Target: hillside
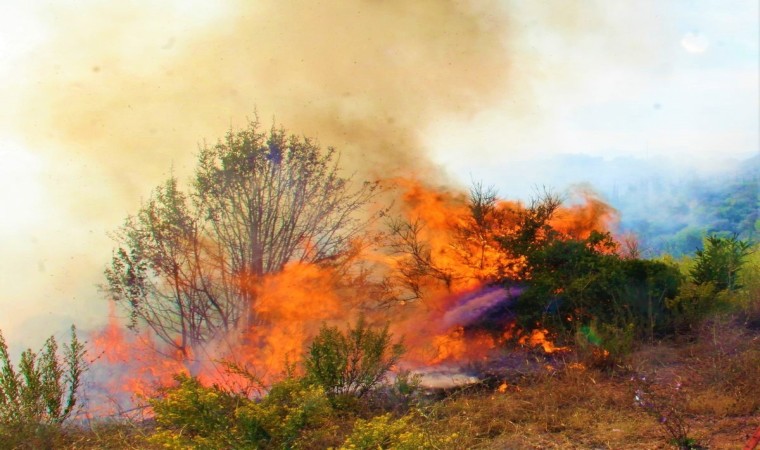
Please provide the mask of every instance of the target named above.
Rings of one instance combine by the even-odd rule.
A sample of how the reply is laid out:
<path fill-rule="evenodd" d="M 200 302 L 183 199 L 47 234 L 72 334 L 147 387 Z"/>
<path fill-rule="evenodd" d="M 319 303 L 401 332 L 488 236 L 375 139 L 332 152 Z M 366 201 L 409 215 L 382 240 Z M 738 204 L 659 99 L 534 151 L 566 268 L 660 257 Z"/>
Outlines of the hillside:
<path fill-rule="evenodd" d="M 215 366 L 235 384 L 209 384 L 181 372 L 171 381 L 139 395 L 137 407 L 98 417 L 85 415 L 60 427 L 56 423 L 17 428 L 13 435 L 5 434 L 0 448 L 130 448 L 139 449 L 183 448 L 421 449 L 740 449 L 760 427 L 760 397 L 756 395 L 760 378 L 760 255 L 756 245 L 743 264 L 737 288 L 734 292 L 686 281 L 670 306 L 673 331 L 655 336 L 634 338 L 633 326 L 620 328 L 608 323 L 577 327 L 571 333 L 514 330 L 514 334 L 490 342 L 482 332 L 504 318 L 511 302 L 494 301 L 493 290 L 461 300 L 453 311 L 468 324 L 439 343 L 439 361 L 410 367 L 388 330 L 359 321 L 353 328 L 324 327 L 309 346 L 301 364 L 292 364 L 267 387 L 251 368 L 228 363 Z M 684 260 L 678 269 L 693 274 L 694 261 Z M 454 356 L 462 344 L 469 349 L 464 358 Z M 0 422 L 0 432 L 6 432 L 14 422 Z M 8 378 L 4 374 L 0 386 L 8 393 Z M 407 345 L 407 356 L 418 350 Z M 391 368 L 387 378 L 378 376 Z"/>
<path fill-rule="evenodd" d="M 669 253 L 675 256 L 687 254 L 701 247 L 701 237 L 708 233 L 735 234 L 743 239 L 756 241 L 760 232 L 760 156 L 755 156 L 739 164 L 737 169 L 711 176 L 692 176 L 680 179 L 669 179 L 663 175 L 654 175 L 648 179 L 643 178 L 617 187 L 609 194 L 612 204 L 622 212 L 622 229 L 636 234 L 644 247 L 653 254 Z"/>

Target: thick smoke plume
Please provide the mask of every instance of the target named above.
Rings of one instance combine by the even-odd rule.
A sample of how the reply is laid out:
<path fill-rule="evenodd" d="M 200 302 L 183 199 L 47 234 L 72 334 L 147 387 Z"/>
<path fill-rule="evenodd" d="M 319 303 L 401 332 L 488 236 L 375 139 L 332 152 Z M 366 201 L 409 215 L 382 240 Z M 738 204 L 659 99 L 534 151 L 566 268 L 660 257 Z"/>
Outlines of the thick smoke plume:
<path fill-rule="evenodd" d="M 500 97 L 503 81 L 510 76 L 504 37 L 509 24 L 495 3 L 432 1 L 372 1 L 315 3 L 306 1 L 233 3 L 206 20 L 185 29 L 171 26 L 173 20 L 183 21 L 182 10 L 143 4 L 90 4 L 88 8 L 66 9 L 54 6 L 49 13 L 51 40 L 33 59 L 35 79 L 27 80 L 18 116 L 28 138 L 53 143 L 68 159 L 68 168 L 111 180 L 111 194 L 138 196 L 174 163 L 178 172 L 192 161 L 197 141 L 216 138 L 257 111 L 266 119 L 273 117 L 294 132 L 318 137 L 324 145 L 336 146 L 344 152 L 344 162 L 349 168 L 384 176 L 423 171 L 428 165 L 418 142 L 418 133 L 441 115 L 472 114 Z"/>
<path fill-rule="evenodd" d="M 41 218 L 7 249 L 12 254 L 41 256 L 12 269 L 48 277 L 41 287 L 25 288 L 4 302 L 28 304 L 12 322 L 1 325 L 12 336 L 37 334 L 31 329 L 43 326 L 40 336 L 75 319 L 93 321 L 107 309 L 96 288 L 111 246 L 107 236 L 171 171 L 182 181 L 189 176 L 200 140 L 216 140 L 257 113 L 263 123 L 283 124 L 289 131 L 317 138 L 323 146 L 334 146 L 342 152 L 342 166 L 362 180 L 401 175 L 444 181 L 440 171 L 433 169 L 421 145 L 420 132 L 441 117 L 467 116 L 503 98 L 505 82 L 514 76 L 506 45 L 510 26 L 498 2 L 436 1 L 266 2 L 81 2 L 38 5 L 35 14 L 44 32 L 35 48 L 18 61 L 17 76 L 0 89 L 8 107 L 1 116 L 6 128 L 43 163 L 38 182 L 44 186 Z M 70 304 L 52 315 L 47 312 L 51 297 Z"/>
<path fill-rule="evenodd" d="M 486 1 L 365 1 L 351 2 L 265 1 L 229 3 L 220 8 L 185 2 L 174 5 L 91 3 L 76 8 L 53 4 L 43 14 L 49 31 L 46 41 L 24 63 L 30 76 L 15 81 L 7 90 L 16 110 L 13 118 L 5 118 L 23 137 L 25 144 L 40 151 L 52 169 L 48 183 L 62 231 L 49 248 L 56 251 L 73 242 L 90 251 L 101 248 L 102 259 L 89 254 L 69 265 L 63 283 L 75 284 L 88 302 L 103 301 L 93 287 L 111 246 L 106 238 L 92 237 L 114 228 L 171 169 L 181 180 L 190 173 L 199 139 L 214 140 L 258 112 L 264 123 L 268 119 L 342 150 L 344 167 L 361 179 L 415 178 L 427 187 L 447 182 L 428 159 L 422 141 L 423 131 L 439 120 L 471 116 L 506 99 L 522 105 L 524 76 L 536 76 L 512 60 L 513 27 L 501 3 Z M 328 288 L 318 315 L 297 303 L 318 289 L 300 293 L 296 287 L 320 286 L 323 278 L 311 268 L 291 268 L 299 277 L 289 279 L 287 270 L 269 280 L 273 301 L 258 304 L 275 324 L 289 324 L 290 328 L 273 327 L 266 336 L 247 336 L 247 342 L 266 340 L 258 352 L 241 356 L 242 361 L 272 367 L 282 363 L 283 352 L 297 354 L 322 321 L 345 323 L 347 316 Z M 452 295 L 431 294 L 431 302 L 410 308 L 397 324 L 398 333 L 415 329 L 415 322 L 444 321 L 409 337 L 411 342 L 430 354 L 416 356 L 420 361 L 435 362 L 456 358 L 476 347 L 486 352 L 496 344 L 490 336 L 466 335 L 460 330 L 482 312 L 508 298 L 495 291 L 471 302 L 461 302 L 457 294 L 482 288 L 479 278 L 468 273 Z M 136 370 L 132 346 L 116 347 L 115 342 L 138 342 L 119 333 L 120 323 L 114 322 L 92 340 L 104 347 L 103 361 L 131 363 L 125 370 Z M 434 210 L 425 205 L 431 224 L 436 216 L 447 219 L 466 209 L 460 193 L 416 193 L 412 188 L 405 199 L 435 197 L 451 210 Z M 574 227 L 581 229 L 607 215 L 578 211 L 572 215 Z M 195 358 L 200 362 L 238 353 L 240 349 L 228 348 Z M 161 380 L 182 365 L 167 354 Z M 218 367 L 191 367 L 196 373 L 214 373 Z M 156 370 L 155 360 L 147 359 L 141 367 Z"/>

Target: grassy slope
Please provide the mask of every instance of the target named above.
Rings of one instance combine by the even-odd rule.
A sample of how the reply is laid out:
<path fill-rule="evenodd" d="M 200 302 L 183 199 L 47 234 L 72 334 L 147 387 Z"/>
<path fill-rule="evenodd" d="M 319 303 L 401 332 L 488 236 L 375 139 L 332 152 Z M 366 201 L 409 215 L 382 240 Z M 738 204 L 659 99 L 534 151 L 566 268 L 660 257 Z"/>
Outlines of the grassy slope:
<path fill-rule="evenodd" d="M 435 407 L 436 420 L 430 423 L 440 430 L 458 430 L 462 437 L 460 448 L 561 449 L 641 449 L 672 448 L 668 443 L 669 437 L 657 420 L 634 402 L 635 387 L 631 379 L 633 373 L 649 373 L 663 401 L 671 404 L 691 425 L 690 435 L 713 449 L 739 449 L 760 424 L 760 333 L 738 333 L 725 325 L 716 325 L 721 331 L 720 339 L 713 341 L 707 336 L 696 342 L 681 345 L 665 344 L 645 346 L 631 356 L 626 368 L 612 373 L 591 369 L 567 369 L 551 372 L 505 392 L 477 390 L 455 394 Z M 680 380 L 682 388 L 677 392 L 673 387 Z M 709 335 L 713 330 L 704 330 Z"/>
<path fill-rule="evenodd" d="M 712 449 L 740 449 L 760 423 L 760 330 L 753 330 L 733 321 L 706 324 L 694 340 L 643 345 L 621 366 L 608 370 L 582 367 L 572 363 L 584 362 L 578 355 L 567 354 L 564 367 L 523 376 L 520 381 L 500 390 L 501 381 L 497 379 L 448 393 L 442 398 L 422 400 L 424 417 L 419 419 L 421 427 L 433 436 L 458 436 L 448 444 L 439 444 L 439 448 L 520 449 L 645 449 L 674 448 L 668 444 L 669 437 L 657 420 L 634 402 L 635 387 L 631 377 L 647 374 L 660 401 L 669 405 L 688 422 L 691 428 L 689 435 Z M 69 435 L 60 448 L 153 448 L 144 440 L 153 430 L 149 424 L 136 425 L 128 422 L 118 422 Z M 346 433 L 350 430 L 350 418 L 337 426 Z M 342 440 L 334 439 L 331 443 L 315 444 L 318 449 Z M 538 354 L 526 354 L 525 358 L 541 358 Z M 683 387 L 677 392 L 673 387 L 679 381 Z"/>

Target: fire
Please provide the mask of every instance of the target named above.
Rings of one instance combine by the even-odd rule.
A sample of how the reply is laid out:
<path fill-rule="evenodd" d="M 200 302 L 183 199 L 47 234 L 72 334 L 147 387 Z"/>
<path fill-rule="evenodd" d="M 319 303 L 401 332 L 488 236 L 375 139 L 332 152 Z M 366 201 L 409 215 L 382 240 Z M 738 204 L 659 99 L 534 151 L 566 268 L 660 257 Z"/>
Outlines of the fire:
<path fill-rule="evenodd" d="M 544 329 L 533 329 L 530 333 L 519 337 L 518 344 L 533 347 L 542 347 L 543 351 L 547 353 L 552 353 L 570 350 L 568 347 L 557 347 L 552 341 L 548 339 L 548 330 Z"/>
<path fill-rule="evenodd" d="M 345 318 L 344 304 L 338 296 L 336 274 L 329 269 L 319 267 L 313 264 L 296 263 L 287 266 L 282 272 L 267 276 L 259 283 L 248 287 L 256 293 L 256 301 L 252 307 L 259 324 L 243 331 L 238 355 L 231 355 L 237 360 L 258 368 L 266 368 L 267 376 L 278 376 L 288 368 L 284 365 L 298 362 L 307 342 L 317 333 L 322 323 L 334 321 Z"/>
<path fill-rule="evenodd" d="M 416 349 L 409 357 L 427 364 L 477 360 L 487 356 L 492 350 L 512 340 L 525 347 L 540 348 L 546 353 L 566 351 L 566 347 L 557 346 L 549 337 L 548 331 L 539 327 L 532 331 L 516 330 L 513 319 L 504 318 L 502 336 L 498 332 L 469 328 L 486 314 L 510 303 L 521 292 L 518 287 L 507 293 L 503 287 L 490 287 L 491 283 L 503 280 L 525 281 L 529 275 L 525 255 L 508 253 L 500 244 L 501 236 L 517 236 L 521 231 L 521 217 L 525 215 L 527 206 L 517 202 L 493 200 L 476 209 L 464 194 L 432 189 L 412 180 L 395 180 L 402 191 L 402 211 L 408 228 L 402 228 L 406 233 L 397 233 L 408 247 L 394 262 L 414 290 L 417 302 L 407 306 L 414 311 L 409 322 L 395 328 L 410 337 Z M 548 224 L 565 238 L 585 239 L 595 230 L 605 230 L 614 220 L 614 210 L 588 192 L 581 192 L 583 202 L 559 208 Z M 415 247 L 420 242 L 427 246 L 424 252 Z M 535 239 L 544 239 L 539 231 Z"/>
<path fill-rule="evenodd" d="M 106 327 L 90 336 L 90 341 L 95 357 L 91 369 L 98 383 L 95 390 L 89 394 L 90 412 L 99 415 L 111 415 L 122 409 L 123 405 L 132 403 L 135 399 L 153 394 L 159 386 L 169 384 L 176 373 L 188 372 L 183 356 L 160 348 L 148 332 L 134 333 L 127 332 L 121 320 L 116 316 L 115 306 L 111 303 L 108 323 Z"/>
<path fill-rule="evenodd" d="M 474 360 L 486 358 L 489 352 L 495 348 L 497 343 L 493 337 L 484 332 L 479 332 L 472 336 L 466 336 L 465 331 L 463 327 L 457 327 L 447 335 L 434 336 L 432 339 L 432 345 L 435 350 L 435 356 L 430 360 L 430 364 L 435 364 L 446 361 L 469 360 Z"/>
<path fill-rule="evenodd" d="M 433 274 L 444 281 L 449 291 L 454 292 L 470 289 L 486 283 L 506 278 L 513 278 L 523 269 L 526 262 L 523 255 L 509 255 L 502 250 L 497 237 L 515 231 L 515 212 L 521 208 L 518 203 L 501 201 L 495 203 L 475 217 L 465 195 L 432 189 L 411 180 L 396 180 L 396 185 L 404 191 L 401 195 L 403 202 L 402 212 L 407 223 L 419 225 L 417 238 L 429 247 L 428 262 Z"/>
<path fill-rule="evenodd" d="M 251 380 L 239 374 L 229 373 L 220 362 L 227 361 L 251 372 L 262 386 L 270 383 L 299 361 L 308 343 L 323 323 L 349 319 L 338 294 L 337 277 L 333 270 L 310 264 L 295 263 L 288 266 L 282 271 L 259 280 L 245 279 L 246 287 L 257 297 L 251 312 L 257 323 L 233 335 L 224 336 L 208 345 L 183 354 L 160 345 L 149 332 L 132 333 L 125 330 L 123 324 L 116 316 L 113 305 L 107 327 L 89 337 L 95 352 L 99 355 L 94 368 L 96 378 L 106 380 L 100 383 L 113 404 L 110 413 L 140 397 L 148 397 L 155 393 L 158 387 L 171 383 L 175 374 L 186 373 L 198 376 L 203 382 L 219 384 L 235 390 L 252 390 Z"/>
<path fill-rule="evenodd" d="M 348 262 L 292 263 L 279 272 L 258 277 L 241 277 L 242 290 L 253 298 L 247 319 L 238 329 L 184 355 L 166 353 L 148 333 L 128 334 L 114 316 L 106 328 L 91 337 L 92 345 L 103 354 L 98 364 L 112 367 L 104 387 L 110 392 L 122 392 L 134 395 L 148 395 L 155 386 L 168 383 L 176 372 L 185 372 L 198 376 L 205 381 L 239 387 L 250 381 L 224 371 L 218 361 L 229 361 L 252 372 L 262 384 L 270 383 L 300 359 L 323 324 L 342 325 L 352 321 L 361 313 L 372 322 L 382 323 L 391 318 L 391 330 L 396 337 L 402 337 L 408 349 L 405 364 L 415 366 L 462 363 L 484 359 L 509 343 L 549 353 L 568 351 L 551 340 L 549 331 L 539 326 L 532 330 L 518 329 L 508 307 L 520 297 L 522 283 L 529 282 L 526 256 L 505 250 L 500 240 L 502 236 L 517 236 L 521 231 L 520 217 L 528 208 L 521 203 L 495 200 L 476 209 L 464 194 L 431 188 L 412 180 L 392 180 L 399 190 L 396 208 L 400 218 L 392 223 L 386 240 L 373 247 L 359 246 Z M 613 210 L 593 196 L 587 195 L 583 203 L 559 208 L 550 223 L 552 228 L 567 238 L 586 238 L 594 230 L 603 230 L 611 223 Z M 379 296 L 389 300 L 378 308 Z M 507 287 L 503 280 L 512 280 L 514 287 Z"/>
<path fill-rule="evenodd" d="M 580 190 L 574 193 L 583 201 L 567 207 L 560 208 L 555 216 L 550 222 L 552 227 L 569 237 L 576 239 L 584 239 L 589 237 L 592 231 L 608 230 L 615 222 L 617 217 L 614 209 L 589 190 Z"/>

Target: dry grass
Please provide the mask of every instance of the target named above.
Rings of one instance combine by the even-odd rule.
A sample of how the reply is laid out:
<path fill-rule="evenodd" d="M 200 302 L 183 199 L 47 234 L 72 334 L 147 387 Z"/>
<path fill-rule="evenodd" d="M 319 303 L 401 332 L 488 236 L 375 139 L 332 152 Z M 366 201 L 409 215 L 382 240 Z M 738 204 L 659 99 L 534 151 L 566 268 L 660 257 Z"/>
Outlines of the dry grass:
<path fill-rule="evenodd" d="M 148 442 L 147 437 L 153 430 L 152 425 L 140 425 L 130 421 L 109 420 L 79 427 L 72 426 L 67 428 L 64 433 L 60 435 L 54 444 L 54 448 L 79 449 L 121 449 L 146 450 L 157 449 L 160 448 Z"/>
<path fill-rule="evenodd" d="M 689 434 L 711 449 L 740 449 L 760 423 L 760 333 L 729 322 L 707 324 L 696 338 L 686 342 L 674 342 L 643 346 L 628 357 L 629 365 L 611 372 L 568 363 L 562 368 L 520 378 L 517 385 L 512 383 L 499 389 L 502 379 L 448 393 L 445 398 L 430 402 L 421 407 L 420 425 L 434 438 L 438 448 L 463 449 L 660 449 L 673 448 L 666 433 L 654 417 L 635 404 L 632 376 L 646 374 L 654 382 L 656 393 L 672 404 L 691 426 Z M 57 442 L 56 448 L 89 449 L 151 449 L 146 438 L 153 430 L 143 422 L 117 422 L 98 423 L 88 429 L 69 429 Z M 341 419 L 340 429 L 331 441 L 314 442 L 314 449 L 338 444 L 351 428 L 353 413 Z M 672 390 L 676 382 L 682 386 L 677 393 Z"/>
<path fill-rule="evenodd" d="M 718 417 L 729 416 L 746 416 L 760 413 L 760 347 L 760 333 L 743 328 L 731 322 L 709 324 L 696 342 L 682 349 L 689 368 L 693 374 L 695 390 L 688 407 L 697 414 L 707 414 Z"/>
<path fill-rule="evenodd" d="M 570 369 L 561 373 L 555 373 L 532 381 L 527 385 L 505 391 L 464 392 L 451 397 L 433 408 L 435 414 L 431 419 L 431 425 L 442 431 L 457 430 L 460 438 L 454 447 L 463 448 L 654 448 L 661 440 L 656 425 L 646 415 L 632 407 L 633 402 L 629 390 L 620 379 L 597 371 Z"/>
<path fill-rule="evenodd" d="M 690 426 L 689 436 L 712 449 L 740 449 L 760 422 L 760 334 L 724 322 L 707 330 L 695 340 L 685 344 L 662 344 L 646 346 L 630 356 L 631 372 L 619 370 L 616 374 L 592 369 L 566 369 L 548 373 L 502 392 L 493 389 L 475 388 L 456 393 L 430 408 L 428 426 L 440 433 L 456 432 L 460 437 L 450 448 L 519 449 L 642 449 L 673 448 L 669 443 L 669 437 L 654 417 L 634 403 L 631 375 L 642 372 L 653 377 L 658 395 L 671 404 Z M 677 393 L 673 390 L 676 383 L 680 386 Z"/>

